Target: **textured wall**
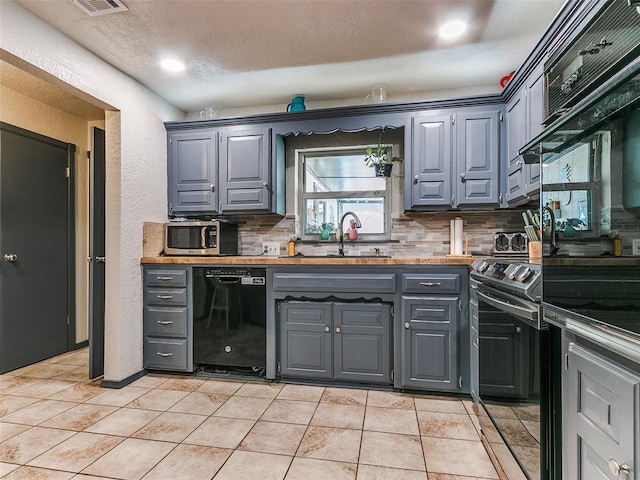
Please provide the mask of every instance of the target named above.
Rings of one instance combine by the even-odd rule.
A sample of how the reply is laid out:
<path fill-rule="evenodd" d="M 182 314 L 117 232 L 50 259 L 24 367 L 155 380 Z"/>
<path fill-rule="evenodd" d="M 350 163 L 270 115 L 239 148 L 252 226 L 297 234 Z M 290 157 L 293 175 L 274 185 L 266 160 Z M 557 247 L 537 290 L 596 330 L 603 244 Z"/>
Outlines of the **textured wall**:
<path fill-rule="evenodd" d="M 15 58 L 30 64 L 55 77 L 71 90 L 81 92 L 87 99 L 94 98 L 96 104 L 113 106 L 106 114 L 107 158 L 106 204 L 107 216 L 106 275 L 105 380 L 119 381 L 142 370 L 142 282 L 139 261 L 142 254 L 142 226 L 144 221 L 166 221 L 166 134 L 163 122 L 183 118 L 183 113 L 152 93 L 141 85 L 112 67 L 12 2 L 2 2 L 0 20 L 0 52 L 10 59 Z"/>

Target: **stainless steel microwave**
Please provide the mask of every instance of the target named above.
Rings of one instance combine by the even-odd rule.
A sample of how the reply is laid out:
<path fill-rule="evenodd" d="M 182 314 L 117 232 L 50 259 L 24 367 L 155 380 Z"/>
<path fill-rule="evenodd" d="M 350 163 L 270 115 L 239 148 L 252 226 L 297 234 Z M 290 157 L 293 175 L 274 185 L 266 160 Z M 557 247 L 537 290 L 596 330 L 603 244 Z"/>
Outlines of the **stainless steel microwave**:
<path fill-rule="evenodd" d="M 221 220 L 212 220 L 210 221 L 177 221 L 165 223 L 165 237 L 164 254 L 169 255 L 192 255 L 205 256 L 238 255 L 238 228 L 237 224 Z"/>

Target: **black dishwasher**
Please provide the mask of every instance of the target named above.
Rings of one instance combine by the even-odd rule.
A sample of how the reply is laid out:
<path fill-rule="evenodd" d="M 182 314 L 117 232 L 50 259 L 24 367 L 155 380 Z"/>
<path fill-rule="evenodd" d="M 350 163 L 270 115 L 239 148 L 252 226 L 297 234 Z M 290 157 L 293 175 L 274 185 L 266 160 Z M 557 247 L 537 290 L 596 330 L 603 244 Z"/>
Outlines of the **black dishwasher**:
<path fill-rule="evenodd" d="M 193 327 L 194 349 L 194 365 L 199 372 L 206 373 L 240 374 L 260 376 L 264 375 L 266 364 L 266 270 L 262 268 L 230 267 L 194 267 L 193 272 L 193 300 L 194 318 Z"/>

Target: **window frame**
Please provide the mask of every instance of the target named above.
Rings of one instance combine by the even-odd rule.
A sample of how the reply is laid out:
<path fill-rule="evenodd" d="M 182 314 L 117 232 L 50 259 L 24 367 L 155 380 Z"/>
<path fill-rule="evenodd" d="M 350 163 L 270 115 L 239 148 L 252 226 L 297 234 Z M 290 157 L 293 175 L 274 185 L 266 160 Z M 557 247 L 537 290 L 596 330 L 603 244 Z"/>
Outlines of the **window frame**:
<path fill-rule="evenodd" d="M 312 156 L 362 155 L 363 163 L 367 147 L 375 148 L 378 144 L 364 144 L 360 145 L 349 145 L 322 147 L 314 147 L 295 149 L 295 204 L 296 226 L 296 236 L 302 240 L 320 241 L 320 233 L 306 233 L 306 211 L 305 207 L 308 199 L 333 199 L 382 198 L 384 202 L 384 217 L 383 221 L 384 231 L 380 233 L 367 233 L 359 235 L 369 240 L 389 240 L 391 236 L 392 200 L 391 183 L 391 177 L 375 177 L 385 179 L 385 190 L 348 191 L 326 192 L 305 192 L 305 158 Z M 390 150 L 394 148 L 393 144 L 386 144 Z"/>

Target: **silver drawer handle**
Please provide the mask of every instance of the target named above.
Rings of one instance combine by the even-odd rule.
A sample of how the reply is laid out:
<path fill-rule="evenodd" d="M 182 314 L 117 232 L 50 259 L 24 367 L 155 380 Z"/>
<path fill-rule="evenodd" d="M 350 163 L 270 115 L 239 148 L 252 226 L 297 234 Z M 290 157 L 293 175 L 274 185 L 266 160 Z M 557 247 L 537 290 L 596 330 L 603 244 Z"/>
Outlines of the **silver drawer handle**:
<path fill-rule="evenodd" d="M 157 298 L 163 300 L 169 300 L 173 298 L 173 296 L 171 295 L 157 295 Z"/>
<path fill-rule="evenodd" d="M 169 276 L 159 276 L 158 275 L 157 280 L 162 281 L 168 281 L 173 280 L 173 277 Z"/>
<path fill-rule="evenodd" d="M 164 321 L 158 320 L 157 323 L 161 325 L 170 325 L 174 323 L 173 321 Z"/>
<path fill-rule="evenodd" d="M 164 358 L 173 356 L 173 353 L 167 353 L 157 352 L 157 355 Z"/>
<path fill-rule="evenodd" d="M 442 283 L 440 282 L 420 282 L 421 287 L 422 286 L 429 287 L 437 287 L 442 285 Z"/>

